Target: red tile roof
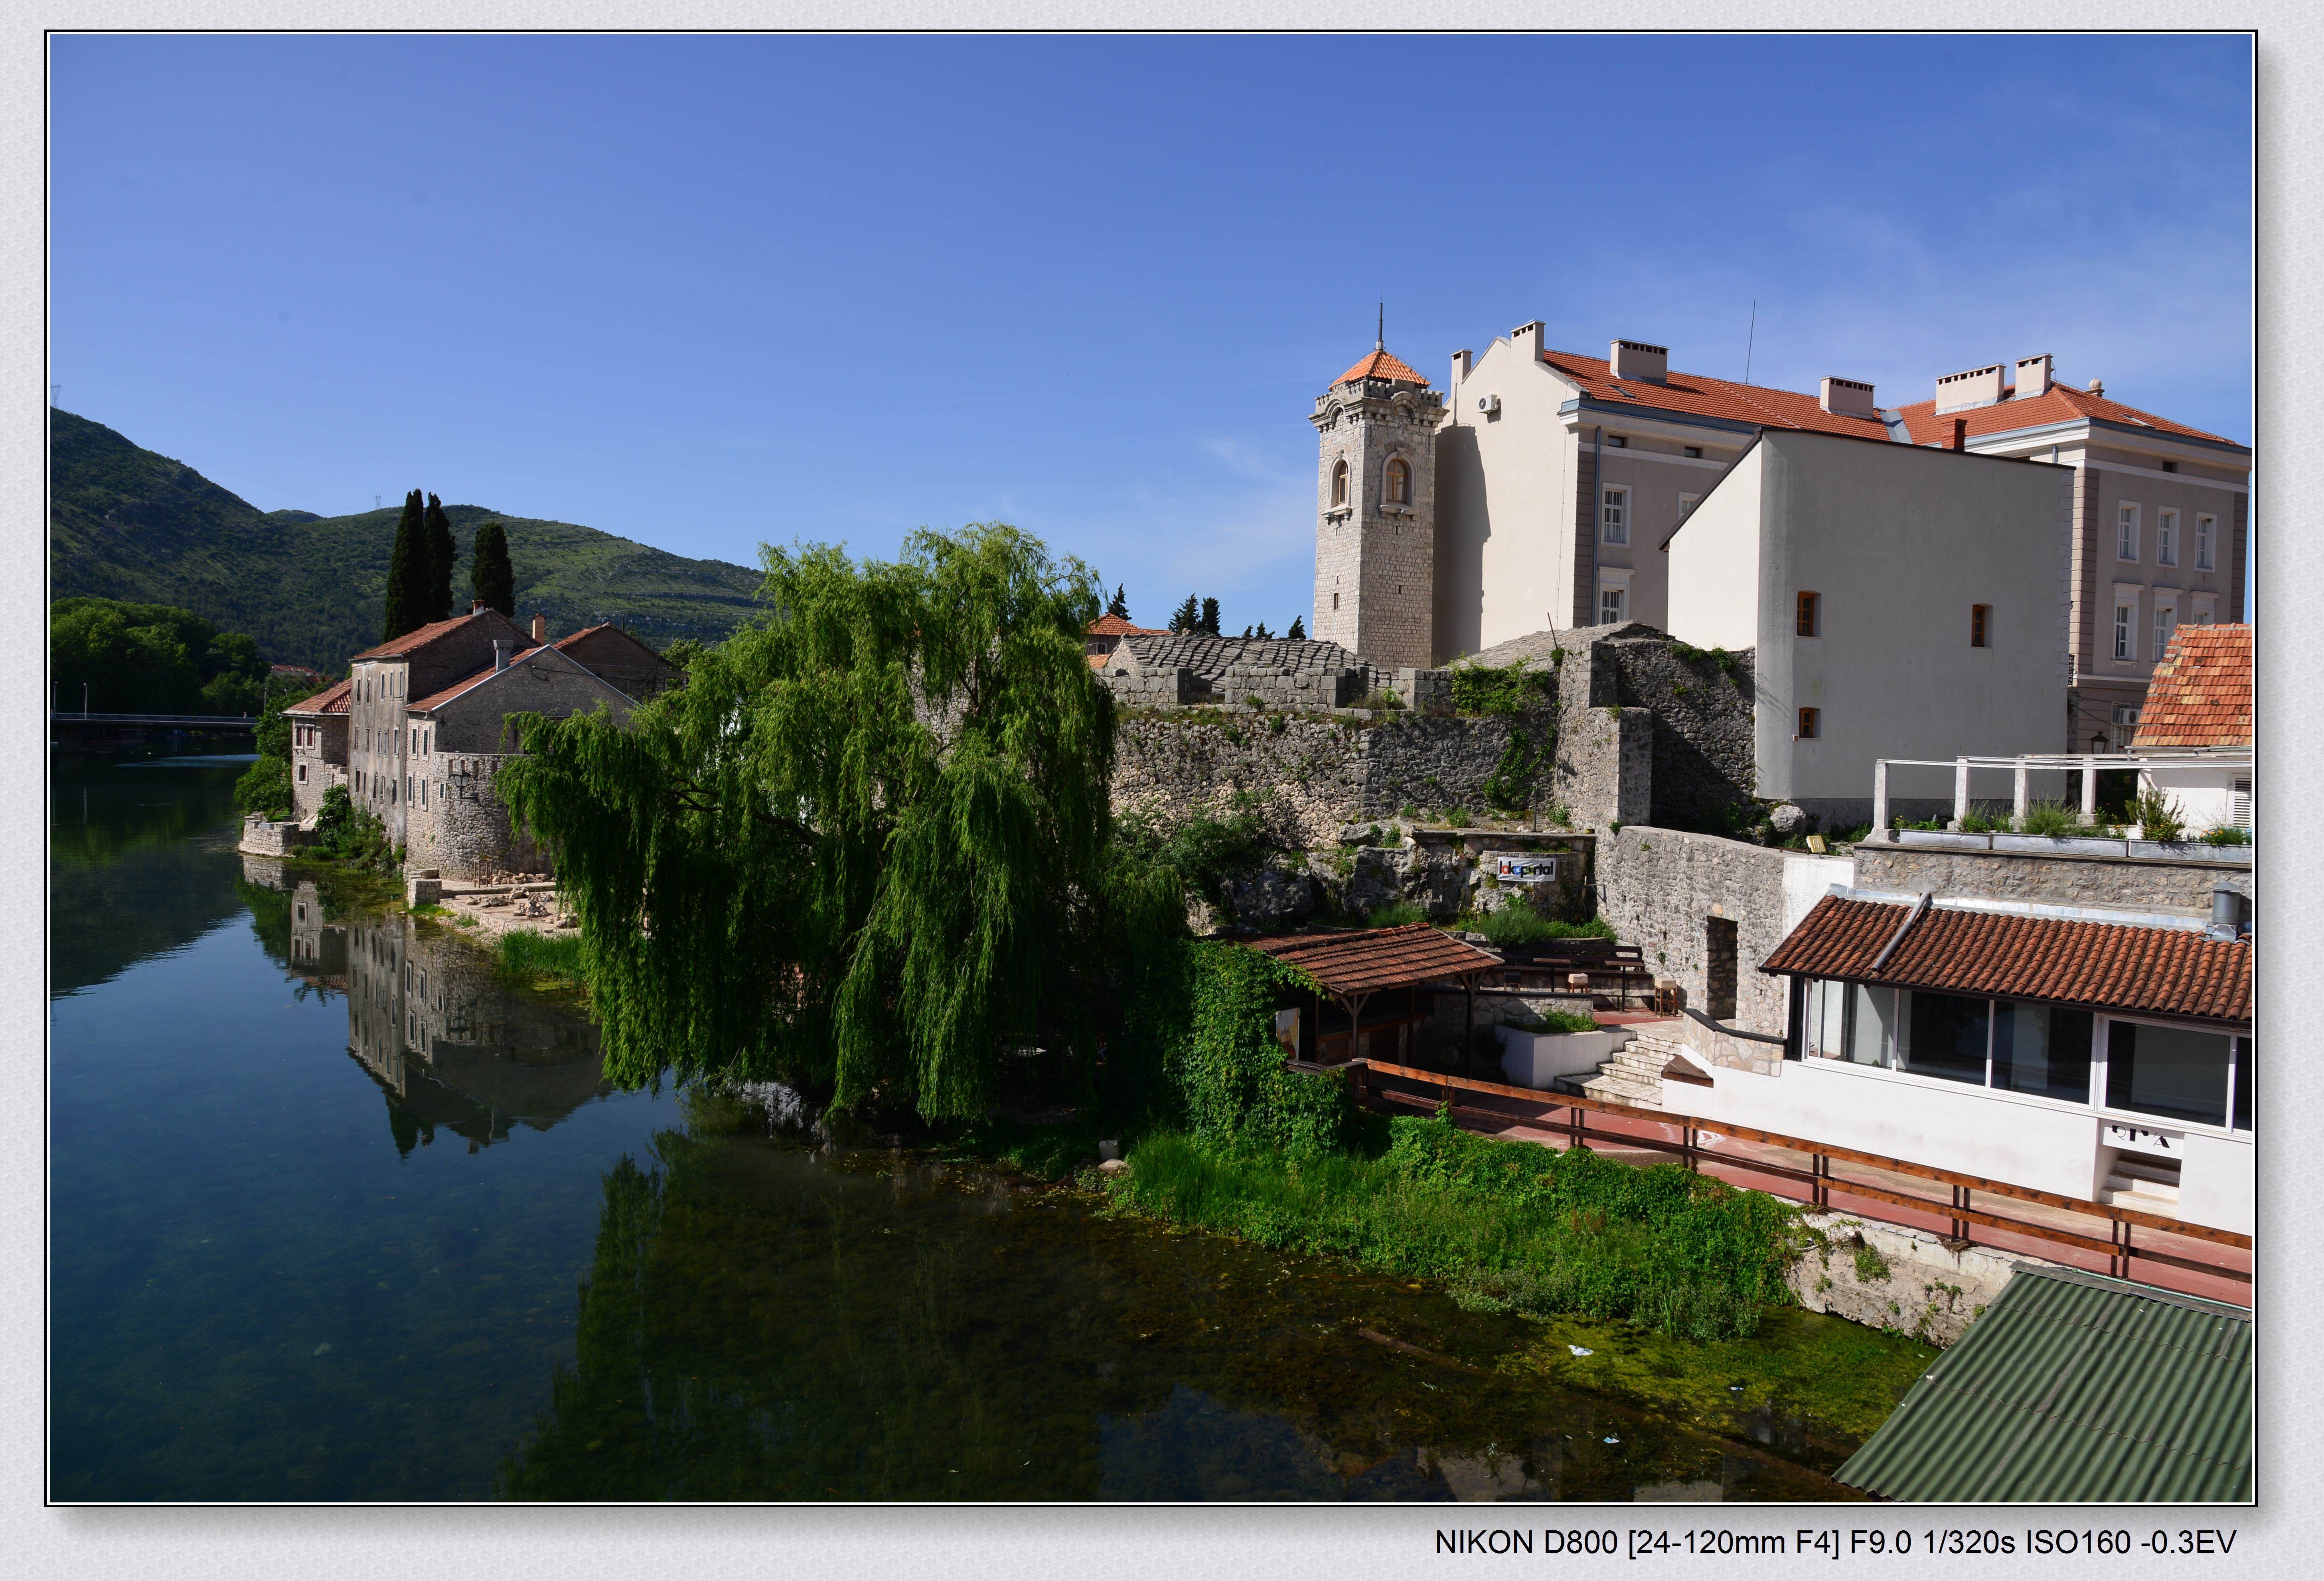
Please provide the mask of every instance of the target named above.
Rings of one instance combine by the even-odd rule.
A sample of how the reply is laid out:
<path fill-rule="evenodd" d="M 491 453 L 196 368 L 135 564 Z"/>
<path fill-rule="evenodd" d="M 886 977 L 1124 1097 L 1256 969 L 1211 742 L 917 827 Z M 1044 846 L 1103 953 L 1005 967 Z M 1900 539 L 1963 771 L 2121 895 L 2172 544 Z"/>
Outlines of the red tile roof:
<path fill-rule="evenodd" d="M 426 625 L 354 655 L 355 660 L 405 656 L 445 635 L 466 621 L 483 617 L 475 615 L 462 615 Z"/>
<path fill-rule="evenodd" d="M 1333 382 L 1334 386 L 1364 378 L 1409 381 L 1426 386 L 1430 382 L 1426 378 L 1383 349 L 1376 349 Z"/>
<path fill-rule="evenodd" d="M 286 706 L 281 712 L 295 714 L 343 714 L 348 712 L 352 680 L 342 680 L 323 691 L 299 703 Z"/>
<path fill-rule="evenodd" d="M 2187 930 L 1932 908 L 1917 919 L 1890 959 L 1876 973 L 1872 965 L 1913 910 L 1907 905 L 1826 896 L 1767 959 L 1759 970 L 1996 997 L 2042 1001 L 2108 1010 L 2248 1024 L 2252 1017 L 2252 947 L 2249 940 L 2217 941 Z"/>
<path fill-rule="evenodd" d="M 1702 375 L 1671 372 L 1664 383 L 1614 379 L 1607 360 L 1563 351 L 1545 351 L 1542 360 L 1578 386 L 1592 400 L 1635 402 L 1643 412 L 1659 409 L 1716 418 L 1768 427 L 1804 429 L 1887 439 L 1886 426 L 1877 418 L 1836 416 L 1822 410 L 1818 396 L 1727 381 Z"/>
<path fill-rule="evenodd" d="M 2150 681 L 2132 749 L 2254 745 L 2254 638 L 2251 625 L 2179 625 Z"/>
<path fill-rule="evenodd" d="M 1133 624 L 1125 618 L 1108 613 L 1092 622 L 1087 629 L 1088 635 L 1112 636 L 1148 635 L 1167 635 L 1166 629 L 1150 629 Z"/>
<path fill-rule="evenodd" d="M 1501 964 L 1498 958 L 1470 946 L 1424 923 L 1388 929 L 1286 935 L 1249 941 L 1249 947 L 1302 969 L 1335 994 L 1368 993 L 1492 969 Z"/>
<path fill-rule="evenodd" d="M 2161 433 L 2228 443 L 2236 443 L 2089 392 L 2054 382 L 2047 392 L 2019 401 L 2012 393 L 1996 404 L 1939 415 L 1934 399 L 1907 405 L 1896 410 L 1916 445 L 1950 445 L 1955 418 L 1967 419 L 1966 437 L 1972 442 L 1983 436 L 2091 418 L 2150 427 Z"/>
<path fill-rule="evenodd" d="M 414 712 L 430 712 L 502 672 L 495 666 L 487 665 L 469 674 L 434 694 L 406 704 L 409 711 Z M 510 652 L 509 666 L 512 667 L 530 656 L 542 650 L 541 646 L 529 643 Z"/>

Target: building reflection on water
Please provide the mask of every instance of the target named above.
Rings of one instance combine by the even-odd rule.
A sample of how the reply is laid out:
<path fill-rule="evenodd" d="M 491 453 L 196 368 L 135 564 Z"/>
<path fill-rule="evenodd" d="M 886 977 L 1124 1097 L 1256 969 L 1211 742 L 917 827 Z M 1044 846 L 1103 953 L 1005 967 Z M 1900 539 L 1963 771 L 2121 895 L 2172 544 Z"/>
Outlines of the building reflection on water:
<path fill-rule="evenodd" d="M 470 1153 L 505 1140 L 519 1125 L 544 1131 L 612 1088 L 603 1078 L 600 1034 L 584 1015 L 507 983 L 491 956 L 473 942 L 400 913 L 331 919 L 317 885 L 263 858 L 245 858 L 245 878 L 251 884 L 288 893 L 289 969 L 316 989 L 344 994 L 348 1012 L 348 1052 L 383 1090 L 394 1144 L 401 1154 L 435 1144 L 439 1130 L 465 1139 Z"/>

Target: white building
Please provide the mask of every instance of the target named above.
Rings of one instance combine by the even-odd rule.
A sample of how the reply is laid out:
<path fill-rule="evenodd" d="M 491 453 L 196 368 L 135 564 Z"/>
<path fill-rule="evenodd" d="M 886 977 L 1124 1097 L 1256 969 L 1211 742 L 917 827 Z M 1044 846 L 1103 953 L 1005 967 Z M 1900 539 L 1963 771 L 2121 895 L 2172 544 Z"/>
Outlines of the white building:
<path fill-rule="evenodd" d="M 2254 826 L 2254 630 L 2247 625 L 2179 627 L 2153 671 L 2130 749 L 2133 756 L 2171 759 L 2141 771 L 2142 788 L 2162 792 L 2188 831 L 2200 832 L 2223 827 L 2250 832 Z M 2200 760 L 2214 754 L 2220 759 L 2216 766 Z"/>
<path fill-rule="evenodd" d="M 1853 436 L 1763 428 L 1665 538 L 1670 634 L 1695 647 L 1755 650 L 1757 795 L 1798 804 L 1834 825 L 1868 819 L 1868 783 L 1876 758 L 2054 751 L 2066 726 L 2073 474 L 2048 464 L 1902 446 Z M 1932 769 L 1927 786 L 1891 786 L 1894 799 L 1950 797 L 1950 777 Z"/>

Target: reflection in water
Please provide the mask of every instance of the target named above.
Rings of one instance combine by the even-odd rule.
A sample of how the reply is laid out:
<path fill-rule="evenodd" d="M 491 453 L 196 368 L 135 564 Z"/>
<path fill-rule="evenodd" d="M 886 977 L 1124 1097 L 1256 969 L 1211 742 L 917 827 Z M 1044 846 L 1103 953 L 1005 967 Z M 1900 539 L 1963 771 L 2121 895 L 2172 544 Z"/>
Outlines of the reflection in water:
<path fill-rule="evenodd" d="M 1491 1368 L 1529 1332 L 1522 1319 L 1462 1312 L 1443 1297 L 1260 1248 L 1105 1216 L 1084 1198 L 885 1152 L 834 1154 L 736 1127 L 722 1101 L 695 1098 L 688 1128 L 657 1136 L 651 1169 L 625 1159 L 605 1178 L 595 1265 L 580 1296 L 575 1364 L 557 1370 L 550 1408 L 501 1474 L 504 1496 L 537 1499 L 1399 1500 L 1628 1499 L 1640 1487 L 1709 1484 L 1728 1499 L 1830 1498 L 1837 1491 L 1821 1476 L 1616 1404 Z M 1431 1353 L 1421 1358 L 1366 1338 L 1369 1328 Z"/>
<path fill-rule="evenodd" d="M 603 1077 L 598 1028 L 568 1008 L 510 984 L 475 944 L 401 914 L 334 921 L 329 903 L 312 878 L 293 878 L 279 860 L 244 856 L 245 882 L 255 887 L 285 890 L 287 964 L 309 988 L 344 995 L 347 1011 L 347 1051 L 384 1092 L 392 1135 L 400 1155 L 433 1144 L 439 1128 L 465 1139 L 471 1153 L 506 1139 L 515 1124 L 546 1131 L 586 1103 L 613 1090 Z"/>
<path fill-rule="evenodd" d="M 232 786 L 248 762 L 243 758 L 169 769 L 143 763 L 55 764 L 49 786 L 51 993 L 61 997 L 109 980 L 142 960 L 180 948 L 235 915 L 237 905 L 232 865 L 219 859 L 217 846 L 232 842 Z"/>

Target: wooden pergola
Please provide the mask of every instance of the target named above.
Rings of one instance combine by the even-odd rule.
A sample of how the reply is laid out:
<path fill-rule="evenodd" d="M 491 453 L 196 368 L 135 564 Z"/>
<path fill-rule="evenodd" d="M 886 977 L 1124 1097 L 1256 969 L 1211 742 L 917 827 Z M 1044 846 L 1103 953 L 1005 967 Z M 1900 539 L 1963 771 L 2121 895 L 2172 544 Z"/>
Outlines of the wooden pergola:
<path fill-rule="evenodd" d="M 1462 1068 L 1468 1070 L 1473 1036 L 1474 998 L 1485 973 L 1500 970 L 1501 960 L 1424 923 L 1392 928 L 1292 934 L 1248 941 L 1246 946 L 1298 968 L 1321 987 L 1314 996 L 1316 1021 L 1311 1035 L 1302 1037 L 1302 1052 L 1321 1066 L 1341 1065 L 1356 1057 L 1364 1034 L 1423 1020 L 1416 996 L 1423 984 L 1450 980 L 1460 982 L 1466 1001 Z M 1325 1037 L 1323 1011 L 1325 997 L 1347 1016 L 1347 1026 Z M 1401 988 L 1405 994 L 1402 1007 L 1383 1009 L 1378 1002 Z M 1345 1039 L 1337 1059 L 1325 1059 L 1325 1043 Z"/>

